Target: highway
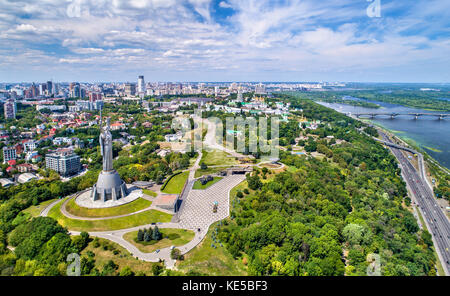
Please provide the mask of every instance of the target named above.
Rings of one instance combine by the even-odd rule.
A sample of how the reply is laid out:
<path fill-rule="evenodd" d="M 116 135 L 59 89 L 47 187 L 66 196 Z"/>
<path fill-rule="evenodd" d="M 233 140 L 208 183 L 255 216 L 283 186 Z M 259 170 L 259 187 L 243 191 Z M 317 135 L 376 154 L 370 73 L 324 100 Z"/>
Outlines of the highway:
<path fill-rule="evenodd" d="M 414 198 L 433 238 L 434 245 L 439 256 L 446 275 L 450 275 L 450 255 L 449 251 L 450 245 L 450 222 L 435 200 L 433 192 L 426 182 L 424 173 L 422 171 L 422 178 L 414 167 L 398 148 L 390 146 L 390 149 L 400 163 L 403 176 L 408 186 L 411 190 L 414 196 Z M 383 132 L 379 131 L 385 142 L 394 144 Z M 404 149 L 409 151 L 411 149 Z"/>

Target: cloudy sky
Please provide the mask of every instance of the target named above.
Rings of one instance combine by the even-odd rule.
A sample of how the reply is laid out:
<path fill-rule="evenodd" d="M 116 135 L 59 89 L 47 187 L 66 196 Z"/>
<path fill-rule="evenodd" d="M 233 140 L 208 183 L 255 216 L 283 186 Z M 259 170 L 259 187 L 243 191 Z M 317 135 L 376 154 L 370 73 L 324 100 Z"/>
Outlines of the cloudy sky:
<path fill-rule="evenodd" d="M 146 81 L 346 81 L 391 82 L 450 82 L 450 0 L 371 0 L 381 2 L 381 17 L 368 17 L 367 7 L 374 4 L 365 0 L 140 0 L 0 0 L 0 81 L 6 82 L 55 80 L 53 81 L 135 81 L 138 75 L 145 75 Z M 377 11 L 369 10 L 370 15 Z"/>

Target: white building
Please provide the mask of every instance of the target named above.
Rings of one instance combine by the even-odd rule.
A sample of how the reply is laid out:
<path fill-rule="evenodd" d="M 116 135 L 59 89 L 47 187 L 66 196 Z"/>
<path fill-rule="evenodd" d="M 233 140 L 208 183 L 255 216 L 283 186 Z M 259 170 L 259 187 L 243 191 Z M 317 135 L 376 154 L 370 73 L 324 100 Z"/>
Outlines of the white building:
<path fill-rule="evenodd" d="M 15 183 L 10 180 L 6 178 L 0 178 L 0 183 L 2 186 L 2 187 L 6 188 L 11 186 L 14 185 L 14 184 Z"/>
<path fill-rule="evenodd" d="M 139 76 L 138 79 L 138 93 L 145 93 L 145 85 L 144 76 Z"/>
<path fill-rule="evenodd" d="M 46 163 L 46 168 L 53 170 L 57 172 L 64 177 L 72 175 L 78 173 L 81 169 L 80 157 L 69 150 L 62 150 L 62 151 L 50 154 L 47 154 L 45 159 Z"/>
<path fill-rule="evenodd" d="M 10 160 L 14 160 L 17 159 L 17 155 L 16 150 L 14 147 L 3 147 L 3 162 L 6 163 Z"/>
<path fill-rule="evenodd" d="M 37 176 L 31 173 L 23 173 L 18 177 L 17 182 L 22 183 L 20 184 L 26 183 L 33 180 L 37 180 L 38 179 Z"/>
<path fill-rule="evenodd" d="M 64 111 L 66 110 L 66 106 L 64 105 L 55 105 L 39 104 L 41 105 L 36 105 L 36 110 L 39 111 L 43 110 L 44 109 L 48 109 L 52 111 Z"/>
<path fill-rule="evenodd" d="M 52 142 L 53 142 L 53 145 L 58 145 L 67 144 L 71 145 L 72 143 L 72 139 L 71 139 L 67 137 L 58 137 L 54 138 Z"/>
<path fill-rule="evenodd" d="M 166 142 L 175 142 L 181 139 L 181 134 L 168 134 L 164 136 L 166 137 L 165 138 Z"/>
<path fill-rule="evenodd" d="M 32 151 L 37 148 L 37 144 L 34 140 L 30 140 L 24 143 L 23 144 L 24 148 L 24 152 L 28 152 Z"/>

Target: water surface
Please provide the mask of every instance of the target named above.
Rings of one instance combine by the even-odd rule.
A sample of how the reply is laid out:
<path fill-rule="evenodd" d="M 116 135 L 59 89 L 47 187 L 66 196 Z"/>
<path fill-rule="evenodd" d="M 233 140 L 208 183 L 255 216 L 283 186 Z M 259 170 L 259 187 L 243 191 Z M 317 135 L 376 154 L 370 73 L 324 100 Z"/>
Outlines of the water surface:
<path fill-rule="evenodd" d="M 418 146 L 425 150 L 431 156 L 444 166 L 450 169 L 450 116 L 440 121 L 437 117 L 423 116 L 416 120 L 413 116 L 398 116 L 393 119 L 387 116 L 383 117 L 379 116 L 374 119 L 369 119 L 375 123 L 382 126 L 390 130 L 403 139 L 412 140 Z M 346 104 L 320 102 L 320 104 L 333 109 L 342 113 L 424 113 L 434 113 L 438 114 L 444 112 L 437 112 L 381 102 L 371 101 L 381 106 L 383 108 L 377 109 L 346 105 Z"/>

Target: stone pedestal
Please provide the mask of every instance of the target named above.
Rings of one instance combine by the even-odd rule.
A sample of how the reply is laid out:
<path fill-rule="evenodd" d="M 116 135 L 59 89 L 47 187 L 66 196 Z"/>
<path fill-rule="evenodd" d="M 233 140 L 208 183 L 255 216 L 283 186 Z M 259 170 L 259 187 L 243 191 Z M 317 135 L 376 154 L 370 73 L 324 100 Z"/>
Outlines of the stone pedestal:
<path fill-rule="evenodd" d="M 110 171 L 102 171 L 99 175 L 97 183 L 92 187 L 91 197 L 94 201 L 98 200 L 105 201 L 111 200 L 115 201 L 120 199 L 124 197 L 128 194 L 127 188 L 125 183 L 120 177 L 116 170 L 112 170 Z"/>

